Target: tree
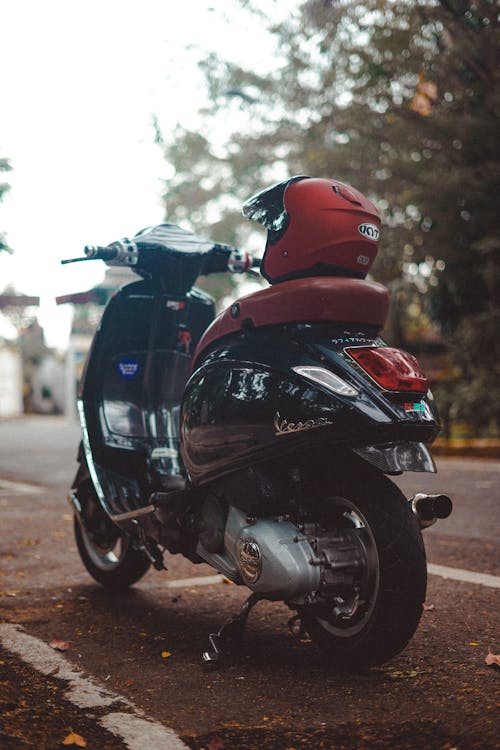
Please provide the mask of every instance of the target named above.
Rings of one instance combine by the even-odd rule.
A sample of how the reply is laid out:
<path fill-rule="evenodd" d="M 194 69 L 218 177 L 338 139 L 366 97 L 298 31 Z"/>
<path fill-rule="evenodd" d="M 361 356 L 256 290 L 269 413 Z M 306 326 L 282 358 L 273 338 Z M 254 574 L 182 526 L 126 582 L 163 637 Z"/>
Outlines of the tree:
<path fill-rule="evenodd" d="M 1 174 L 0 175 L 0 203 L 4 196 L 10 189 L 10 185 L 8 183 L 1 181 Z M 11 166 L 8 160 L 4 158 L 0 158 L 0 173 L 4 172 L 3 173 L 7 172 L 11 170 Z M 0 232 L 0 251 L 4 250 L 9 251 L 10 249 L 7 243 L 4 233 Z"/>
<path fill-rule="evenodd" d="M 236 206 L 256 189 L 293 173 L 333 176 L 355 185 L 370 195 L 383 212 L 384 226 L 382 248 L 373 273 L 392 287 L 394 297 L 401 300 L 397 316 L 407 324 L 411 308 L 434 317 L 450 340 L 454 374 L 446 387 L 451 413 L 477 425 L 500 417 L 500 385 L 498 328 L 500 301 L 500 216 L 497 203 L 500 186 L 498 123 L 500 108 L 500 28 L 495 0 L 419 0 L 415 2 L 370 0 L 360 5 L 345 1 L 309 0 L 282 23 L 269 28 L 277 42 L 274 69 L 263 75 L 209 55 L 204 64 L 210 104 L 202 128 L 197 133 L 179 129 L 165 155 L 176 170 L 166 189 L 167 215 L 175 220 L 190 218 L 194 228 L 210 229 L 221 241 L 243 241 L 243 225 Z M 463 336 L 470 343 L 476 335 L 475 360 L 463 355 Z M 472 378 L 483 387 L 465 388 L 464 384 Z M 230 202 L 220 200 L 230 194 Z"/>

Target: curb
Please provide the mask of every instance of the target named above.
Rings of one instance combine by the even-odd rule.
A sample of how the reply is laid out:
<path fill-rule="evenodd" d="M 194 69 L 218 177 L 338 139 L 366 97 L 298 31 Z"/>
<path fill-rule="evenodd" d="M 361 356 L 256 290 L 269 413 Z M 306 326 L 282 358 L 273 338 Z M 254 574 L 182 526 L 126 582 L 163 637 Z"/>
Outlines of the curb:
<path fill-rule="evenodd" d="M 500 460 L 500 440 L 489 439 L 480 440 L 460 439 L 450 440 L 438 439 L 431 445 L 431 451 L 434 456 L 479 458 L 487 459 Z"/>

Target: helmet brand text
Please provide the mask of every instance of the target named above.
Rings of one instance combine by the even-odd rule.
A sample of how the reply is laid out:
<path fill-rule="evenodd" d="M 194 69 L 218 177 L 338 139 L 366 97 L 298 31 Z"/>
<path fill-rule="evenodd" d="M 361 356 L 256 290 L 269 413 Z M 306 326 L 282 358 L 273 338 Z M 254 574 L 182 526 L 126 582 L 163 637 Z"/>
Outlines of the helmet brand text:
<path fill-rule="evenodd" d="M 369 223 L 363 223 L 358 226 L 358 230 L 360 234 L 361 234 L 368 239 L 375 241 L 379 239 L 380 232 L 377 226 Z"/>
<path fill-rule="evenodd" d="M 364 255 L 359 255 L 357 258 L 357 263 L 361 265 L 367 266 L 370 262 L 370 258 L 368 256 Z"/>

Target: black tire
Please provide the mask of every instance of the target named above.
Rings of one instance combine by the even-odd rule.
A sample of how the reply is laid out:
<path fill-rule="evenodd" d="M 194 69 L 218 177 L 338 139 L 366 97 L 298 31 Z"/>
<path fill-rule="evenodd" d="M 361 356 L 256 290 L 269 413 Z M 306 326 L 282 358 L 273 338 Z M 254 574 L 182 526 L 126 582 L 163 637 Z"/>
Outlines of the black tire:
<path fill-rule="evenodd" d="M 345 477 L 336 484 L 335 493 L 324 498 L 320 505 L 322 517 L 330 520 L 334 528 L 344 506 L 346 516 L 352 515 L 362 527 L 359 531 L 363 536 L 362 546 L 365 550 L 364 604 L 353 618 L 339 621 L 338 615 L 325 616 L 326 608 L 322 614 L 311 608 L 302 613 L 304 624 L 311 637 L 329 656 L 334 664 L 346 669 L 357 670 L 383 663 L 402 651 L 415 632 L 421 616 L 426 592 L 427 573 L 425 552 L 420 529 L 406 499 L 395 485 L 384 476 L 374 472 L 368 468 L 355 478 Z"/>
<path fill-rule="evenodd" d="M 108 518 L 99 504 L 90 483 L 86 482 L 77 492 L 81 503 L 83 519 L 74 518 L 74 529 L 77 547 L 83 564 L 92 577 L 105 588 L 117 591 L 126 589 L 143 577 L 152 564 L 142 551 L 133 547 L 130 539 Z"/>

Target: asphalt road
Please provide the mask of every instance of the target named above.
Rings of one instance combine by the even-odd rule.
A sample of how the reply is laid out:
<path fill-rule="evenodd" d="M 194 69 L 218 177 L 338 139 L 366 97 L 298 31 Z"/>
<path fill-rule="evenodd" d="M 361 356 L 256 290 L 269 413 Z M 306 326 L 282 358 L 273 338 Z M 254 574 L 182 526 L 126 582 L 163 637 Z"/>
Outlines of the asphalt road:
<path fill-rule="evenodd" d="M 430 575 L 426 611 L 408 649 L 385 666 L 355 675 L 335 671 L 311 642 L 299 642 L 287 629 L 288 610 L 281 604 L 260 603 L 251 614 L 244 646 L 221 671 L 207 674 L 202 670 L 200 654 L 207 644 L 207 636 L 238 609 L 247 594 L 240 587 L 218 583 L 199 586 L 193 578 L 214 576 L 208 565 L 195 566 L 176 556 L 169 556 L 167 573 L 151 572 L 129 592 L 111 597 L 90 580 L 79 560 L 73 540 L 72 517 L 64 498 L 74 473 L 78 426 L 57 417 L 0 422 L 0 621 L 18 624 L 45 643 L 61 638 L 70 645 L 64 656 L 84 675 L 91 675 L 163 725 L 172 728 L 189 747 L 216 750 L 232 748 L 390 748 L 475 749 L 498 747 L 500 671 L 483 662 L 489 650 L 500 654 L 498 589 Z M 408 474 L 397 481 L 408 496 L 419 490 L 448 492 L 456 503 L 452 517 L 423 532 L 430 563 L 500 576 L 498 545 L 500 518 L 498 511 L 500 463 L 491 461 L 440 459 L 436 476 Z M 89 748 L 131 748 L 96 726 L 96 709 L 77 709 L 69 703 L 56 673 L 44 679 L 7 649 L 0 652 L 0 746 L 3 750 L 56 749 L 71 730 L 85 737 Z"/>

